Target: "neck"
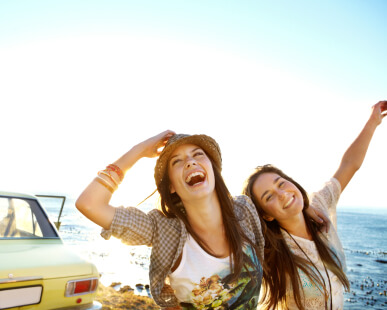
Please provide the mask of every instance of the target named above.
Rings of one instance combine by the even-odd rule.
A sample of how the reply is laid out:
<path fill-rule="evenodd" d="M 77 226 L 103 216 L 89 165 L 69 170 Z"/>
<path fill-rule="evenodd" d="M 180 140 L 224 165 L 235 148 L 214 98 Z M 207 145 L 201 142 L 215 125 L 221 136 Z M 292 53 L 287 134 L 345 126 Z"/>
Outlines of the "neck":
<path fill-rule="evenodd" d="M 197 236 L 204 242 L 203 249 L 211 255 L 221 258 L 226 257 L 230 255 L 230 248 L 229 243 L 226 237 L 226 233 L 224 227 L 220 204 L 216 194 L 209 199 L 197 201 L 188 205 L 184 204 L 189 222 L 191 227 Z"/>
<path fill-rule="evenodd" d="M 303 213 L 301 212 L 296 216 L 283 221 L 279 222 L 280 226 L 285 229 L 291 234 L 305 239 L 312 240 L 312 236 L 309 231 L 306 225 L 305 219 Z"/>
<path fill-rule="evenodd" d="M 189 202 L 183 202 L 185 208 L 187 213 L 187 217 L 190 224 L 193 230 L 199 235 L 206 234 L 218 233 L 224 230 L 218 228 L 223 227 L 223 222 L 221 212 L 221 207 L 216 192 L 215 194 L 202 199 Z"/>

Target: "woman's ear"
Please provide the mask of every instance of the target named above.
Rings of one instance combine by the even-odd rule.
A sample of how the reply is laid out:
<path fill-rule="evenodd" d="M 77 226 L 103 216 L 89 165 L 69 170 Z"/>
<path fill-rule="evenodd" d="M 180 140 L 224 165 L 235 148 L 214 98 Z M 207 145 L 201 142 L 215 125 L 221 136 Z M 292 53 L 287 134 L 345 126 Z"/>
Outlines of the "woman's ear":
<path fill-rule="evenodd" d="M 269 222 L 274 220 L 274 217 L 267 215 L 263 215 L 264 220 L 269 221 Z"/>
<path fill-rule="evenodd" d="M 170 191 L 171 194 L 176 193 L 176 192 L 172 184 L 169 185 Z"/>

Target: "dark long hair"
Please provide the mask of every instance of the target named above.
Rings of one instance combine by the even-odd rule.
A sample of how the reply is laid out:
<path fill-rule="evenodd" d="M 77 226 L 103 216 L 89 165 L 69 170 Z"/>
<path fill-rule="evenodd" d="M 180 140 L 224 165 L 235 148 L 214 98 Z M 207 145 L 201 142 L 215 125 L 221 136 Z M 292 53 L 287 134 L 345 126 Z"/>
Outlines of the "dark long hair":
<path fill-rule="evenodd" d="M 240 274 L 246 260 L 246 256 L 243 251 L 243 244 L 247 243 L 252 247 L 261 263 L 263 260 L 258 249 L 257 245 L 248 238 L 243 231 L 238 219 L 234 212 L 233 199 L 221 175 L 219 166 L 218 168 L 210 156 L 207 155 L 212 164 L 215 180 L 215 190 L 221 207 L 221 211 L 226 238 L 227 238 L 230 250 L 230 268 L 232 276 L 230 282 L 234 281 Z M 160 207 L 163 214 L 170 218 L 180 218 L 184 223 L 188 232 L 200 245 L 203 248 L 212 255 L 216 256 L 211 249 L 195 232 L 189 222 L 182 202 L 177 193 L 170 193 L 170 182 L 167 168 L 165 175 L 157 188 L 160 195 Z M 252 279 L 255 281 L 258 279 Z"/>
<path fill-rule="evenodd" d="M 293 290 L 294 299 L 299 309 L 304 310 L 302 299 L 302 286 L 299 274 L 298 269 L 302 270 L 315 284 L 324 286 L 320 278 L 313 269 L 309 261 L 292 253 L 282 235 L 280 225 L 276 220 L 268 221 L 264 220 L 265 213 L 253 191 L 253 185 L 260 175 L 267 173 L 275 173 L 292 183 L 300 190 L 304 201 L 303 213 L 308 230 L 311 234 L 319 255 L 325 266 L 335 274 L 346 289 L 349 290 L 349 282 L 342 268 L 340 261 L 335 253 L 328 247 L 326 237 L 320 233 L 320 226 L 311 219 L 305 211 L 309 206 L 309 198 L 304 188 L 276 167 L 271 165 L 265 165 L 256 168 L 254 172 L 249 176 L 244 185 L 243 193 L 251 198 L 259 214 L 265 239 L 264 266 L 263 282 L 265 287 L 263 298 L 263 305 L 268 309 L 274 309 L 279 303 L 286 309 L 286 293 L 287 281 L 289 281 Z M 324 288 L 323 295 L 327 296 L 326 288 Z"/>

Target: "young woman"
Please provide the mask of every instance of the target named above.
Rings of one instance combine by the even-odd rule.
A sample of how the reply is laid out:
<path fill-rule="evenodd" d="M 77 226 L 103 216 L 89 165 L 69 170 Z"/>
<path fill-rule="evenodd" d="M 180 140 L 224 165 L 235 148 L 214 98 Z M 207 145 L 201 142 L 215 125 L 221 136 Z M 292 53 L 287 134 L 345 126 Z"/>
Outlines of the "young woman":
<path fill-rule="evenodd" d="M 264 253 L 265 265 L 263 279 L 262 296 L 259 309 L 343 309 L 343 289 L 349 289 L 349 282 L 344 272 L 345 268 L 345 261 L 344 252 L 336 232 L 336 205 L 340 195 L 362 163 L 374 132 L 386 114 L 387 108 L 387 101 L 382 101 L 373 106 L 371 115 L 360 134 L 346 151 L 339 167 L 333 176 L 319 192 L 313 194 L 309 197 L 303 188 L 296 182 L 276 167 L 269 165 L 257 167 L 247 180 L 242 193 L 252 198 L 261 219 L 265 240 L 265 249 Z M 329 212 L 333 225 L 328 232 L 320 232 L 320 227 L 309 216 L 306 212 L 309 206 Z"/>
<path fill-rule="evenodd" d="M 262 268 L 260 260 L 263 256 L 264 241 L 259 218 L 255 208 L 250 199 L 245 196 L 231 197 L 221 175 L 222 162 L 220 149 L 215 140 L 205 135 L 181 135 L 168 130 L 136 145 L 119 159 L 102 171 L 82 193 L 76 203 L 77 208 L 88 218 L 103 228 L 102 236 L 107 239 L 112 235 L 131 245 L 146 245 L 152 247 L 149 272 L 152 297 L 160 307 L 170 309 L 256 309 L 262 280 Z M 136 208 L 112 207 L 109 202 L 115 189 L 122 180 L 125 174 L 141 157 L 158 157 L 154 175 L 157 188 L 160 195 L 160 210 L 155 209 L 146 214 Z"/>

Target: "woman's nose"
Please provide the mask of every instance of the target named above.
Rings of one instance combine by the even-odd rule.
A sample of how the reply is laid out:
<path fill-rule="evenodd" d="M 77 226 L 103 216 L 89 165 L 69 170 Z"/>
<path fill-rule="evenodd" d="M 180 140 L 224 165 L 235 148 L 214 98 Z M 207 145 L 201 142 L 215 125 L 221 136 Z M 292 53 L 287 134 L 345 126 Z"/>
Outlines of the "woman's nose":
<path fill-rule="evenodd" d="M 285 197 L 285 192 L 281 190 L 279 190 L 277 194 L 278 194 L 278 198 L 281 200 L 283 200 Z"/>
<path fill-rule="evenodd" d="M 187 159 L 185 164 L 185 168 L 190 168 L 191 166 L 195 166 L 197 165 L 194 159 L 192 158 L 188 158 L 190 159 Z"/>

